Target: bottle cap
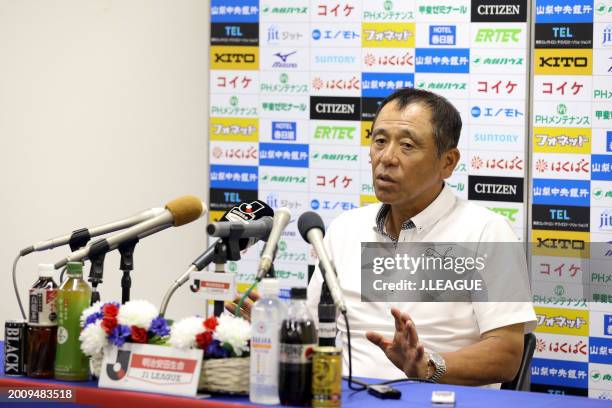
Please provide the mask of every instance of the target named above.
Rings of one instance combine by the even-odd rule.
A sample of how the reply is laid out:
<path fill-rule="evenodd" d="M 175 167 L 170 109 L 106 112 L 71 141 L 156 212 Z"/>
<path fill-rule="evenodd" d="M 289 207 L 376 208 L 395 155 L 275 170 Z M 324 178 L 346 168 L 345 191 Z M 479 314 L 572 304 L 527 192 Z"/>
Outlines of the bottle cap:
<path fill-rule="evenodd" d="M 265 278 L 258 284 L 258 289 L 263 297 L 278 297 L 280 285 L 278 280 L 274 278 Z"/>
<path fill-rule="evenodd" d="M 291 299 L 295 299 L 304 300 L 307 298 L 307 289 L 305 288 L 300 288 L 294 287 L 292 288 L 291 289 Z"/>
<path fill-rule="evenodd" d="M 55 272 L 54 265 L 52 264 L 39 264 L 38 267 L 39 277 L 44 278 L 46 278 L 53 277 Z"/>
<path fill-rule="evenodd" d="M 67 273 L 70 275 L 82 275 L 83 267 L 82 263 L 80 262 L 68 262 L 67 265 Z"/>

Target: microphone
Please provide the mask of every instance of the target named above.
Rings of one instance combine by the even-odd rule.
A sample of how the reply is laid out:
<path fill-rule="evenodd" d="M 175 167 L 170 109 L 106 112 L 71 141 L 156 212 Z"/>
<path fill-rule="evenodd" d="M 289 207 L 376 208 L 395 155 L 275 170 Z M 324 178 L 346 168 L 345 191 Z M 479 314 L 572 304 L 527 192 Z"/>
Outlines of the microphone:
<path fill-rule="evenodd" d="M 259 200 L 248 203 L 243 202 L 230 209 L 221 217 L 219 222 L 210 223 L 206 230 L 210 234 L 224 234 L 223 237 L 229 237 L 229 230 L 241 231 L 239 242 L 239 248 L 241 252 L 256 243 L 259 239 L 266 240 L 272 228 L 272 220 L 271 216 L 274 215 L 273 209 L 264 202 Z M 160 315 L 164 316 L 170 300 L 176 290 L 188 281 L 190 274 L 193 272 L 201 271 L 213 262 L 215 254 L 215 247 L 222 238 L 218 238 L 202 254 L 195 259 L 187 270 L 174 281 L 165 294 L 160 307 Z M 261 226 L 260 219 L 267 227 L 267 232 L 261 230 Z M 248 225 L 256 223 L 257 225 L 255 233 Z M 223 235 L 213 235 L 221 237 Z M 259 236 L 255 236 L 257 232 Z M 252 232 L 252 235 L 247 235 Z"/>
<path fill-rule="evenodd" d="M 291 213 L 289 209 L 285 207 L 276 210 L 273 219 L 273 226 L 263 251 L 261 257 L 257 272 L 256 279 L 257 281 L 261 280 L 272 267 L 274 256 L 282 233 L 290 221 L 291 217 Z"/>
<path fill-rule="evenodd" d="M 167 228 L 171 226 L 180 226 L 191 222 L 199 218 L 207 212 L 206 207 L 197 196 L 184 196 L 171 201 L 166 204 L 165 208 L 159 215 L 137 224 L 112 236 L 93 242 L 85 247 L 73 252 L 65 258 L 55 263 L 54 265 L 56 269 L 63 267 L 66 263 L 76 261 L 81 261 L 87 258 L 91 254 L 98 254 L 108 252 L 114 250 L 122 243 L 136 238 L 140 239 Z"/>
<path fill-rule="evenodd" d="M 20 251 L 20 255 L 23 256 L 33 252 L 37 252 L 51 249 L 68 244 L 75 234 L 83 234 L 87 239 L 127 228 L 162 214 L 165 209 L 157 207 L 148 209 L 130 217 L 100 225 L 95 227 L 78 229 L 69 234 L 38 242 Z"/>
<path fill-rule="evenodd" d="M 227 221 L 213 222 L 207 226 L 207 233 L 213 237 L 226 238 L 253 238 L 266 241 L 273 227 L 273 218 L 269 216 L 265 216 L 260 219 L 245 223 L 245 221 Z"/>
<path fill-rule="evenodd" d="M 340 288 L 335 270 L 328 256 L 323 243 L 324 232 L 325 230 L 324 224 L 320 216 L 314 212 L 310 211 L 302 214 L 298 221 L 298 229 L 303 239 L 312 245 L 320 261 L 321 268 L 320 268 L 336 306 L 342 313 L 346 313 L 346 308 Z"/>

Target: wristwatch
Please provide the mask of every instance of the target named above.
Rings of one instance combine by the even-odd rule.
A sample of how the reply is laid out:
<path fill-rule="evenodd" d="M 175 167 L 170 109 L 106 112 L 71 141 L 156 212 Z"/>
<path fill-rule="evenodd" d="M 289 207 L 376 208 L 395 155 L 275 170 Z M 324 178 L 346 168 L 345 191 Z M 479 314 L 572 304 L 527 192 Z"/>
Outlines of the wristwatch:
<path fill-rule="evenodd" d="M 446 371 L 446 364 L 444 358 L 439 354 L 435 352 L 429 352 L 428 355 L 428 364 L 432 366 L 434 371 L 432 375 L 427 379 L 437 383 Z"/>

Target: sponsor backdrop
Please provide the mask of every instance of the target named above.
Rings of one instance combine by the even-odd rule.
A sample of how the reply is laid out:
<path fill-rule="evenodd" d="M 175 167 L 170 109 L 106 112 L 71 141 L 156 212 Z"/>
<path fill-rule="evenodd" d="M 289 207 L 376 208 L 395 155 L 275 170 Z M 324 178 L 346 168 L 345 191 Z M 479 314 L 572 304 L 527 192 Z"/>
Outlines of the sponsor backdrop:
<path fill-rule="evenodd" d="M 534 40 L 532 53 L 533 73 L 531 130 L 531 239 L 533 243 L 532 271 L 534 298 L 538 319 L 536 352 L 532 367 L 532 389 L 543 392 L 581 395 L 612 400 L 612 126 L 612 1 L 558 0 L 537 0 L 533 5 Z"/>
<path fill-rule="evenodd" d="M 605 280 L 612 281 L 612 269 L 592 277 L 579 251 L 566 251 L 560 256 L 551 256 L 550 248 L 556 242 L 612 242 L 612 117 L 610 78 L 612 71 L 612 1 L 442 0 L 328 0 L 293 2 L 278 0 L 211 0 L 210 101 L 210 216 L 213 221 L 234 204 L 260 198 L 274 208 L 288 207 L 295 216 L 280 242 L 275 268 L 284 288 L 306 285 L 309 265 L 315 263 L 314 255 L 297 232 L 296 218 L 307 210 L 316 210 L 327 224 L 341 212 L 375 202 L 368 154 L 372 119 L 381 100 L 396 89 L 407 86 L 430 90 L 445 96 L 459 109 L 464 124 L 459 147 L 463 156 L 448 184 L 460 198 L 469 199 L 506 217 L 521 240 L 530 239 L 541 244 L 541 252 L 535 250 L 532 264 L 538 319 L 538 345 L 532 371 L 533 391 L 612 397 L 612 358 L 612 291 L 605 289 Z M 244 254 L 240 263 L 229 262 L 228 270 L 236 274 L 241 289 L 254 279 L 259 247 Z M 569 294 L 586 281 L 593 284 L 593 299 L 572 299 Z M 612 255 L 612 248 L 601 255 L 602 266 Z M 530 191 L 531 217 L 525 211 Z M 524 182 L 528 169 L 533 179 Z M 528 102 L 533 104 L 532 115 L 527 110 Z M 527 100 L 531 77 L 531 100 Z M 528 74 L 530 60 L 534 76 Z"/>

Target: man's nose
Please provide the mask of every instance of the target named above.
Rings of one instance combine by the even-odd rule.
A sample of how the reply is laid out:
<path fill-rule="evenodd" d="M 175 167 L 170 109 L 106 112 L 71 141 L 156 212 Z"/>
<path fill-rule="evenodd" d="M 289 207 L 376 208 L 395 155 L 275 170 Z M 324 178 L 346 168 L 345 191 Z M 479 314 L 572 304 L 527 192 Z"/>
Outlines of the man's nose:
<path fill-rule="evenodd" d="M 397 155 L 397 145 L 394 143 L 389 143 L 381 152 L 380 160 L 383 165 L 387 166 L 392 165 L 390 166 L 396 165 L 399 163 Z"/>

